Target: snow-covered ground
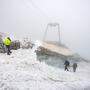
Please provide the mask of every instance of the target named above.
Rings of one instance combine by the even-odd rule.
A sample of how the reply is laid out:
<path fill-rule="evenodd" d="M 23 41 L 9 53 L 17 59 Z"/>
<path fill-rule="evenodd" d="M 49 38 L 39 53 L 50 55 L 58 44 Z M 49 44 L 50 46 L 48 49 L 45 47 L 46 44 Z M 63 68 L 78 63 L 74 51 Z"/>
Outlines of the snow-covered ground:
<path fill-rule="evenodd" d="M 38 62 L 40 61 L 36 60 L 37 57 L 35 53 L 33 51 L 35 50 L 27 49 L 18 49 L 20 50 L 12 51 L 12 54 L 9 56 L 5 54 L 0 54 L 0 90 L 90 90 L 90 64 L 89 62 L 85 62 L 83 61 L 79 62 L 77 72 L 72 72 L 72 70 L 69 72 L 65 72 L 63 68 L 57 68 L 53 66 L 50 66 L 43 62 Z"/>

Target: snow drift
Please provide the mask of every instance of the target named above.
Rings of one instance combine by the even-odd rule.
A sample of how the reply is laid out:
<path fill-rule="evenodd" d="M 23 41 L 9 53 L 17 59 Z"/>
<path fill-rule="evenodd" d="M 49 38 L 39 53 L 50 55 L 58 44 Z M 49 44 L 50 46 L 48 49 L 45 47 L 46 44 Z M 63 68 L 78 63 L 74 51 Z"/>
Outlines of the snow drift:
<path fill-rule="evenodd" d="M 40 46 L 41 43 L 38 43 L 38 40 L 35 45 L 32 49 L 21 49 L 14 51 L 11 52 L 13 53 L 9 56 L 8 56 L 5 54 L 0 54 L 0 90 L 89 90 L 90 88 L 90 69 L 90 62 L 79 59 L 81 60 L 78 63 L 78 68 L 76 73 L 74 73 L 73 74 L 72 69 L 71 67 L 69 72 L 65 72 L 63 67 L 61 68 L 59 68 L 55 67 L 56 63 L 54 66 L 53 64 L 51 65 L 47 64 L 45 61 L 41 61 L 37 60 L 37 56 L 35 52 L 35 51 L 39 45 Z M 58 63 L 59 60 L 57 60 L 57 64 Z M 59 65 L 61 65 L 60 62 Z M 48 62 L 48 59 L 47 60 Z"/>

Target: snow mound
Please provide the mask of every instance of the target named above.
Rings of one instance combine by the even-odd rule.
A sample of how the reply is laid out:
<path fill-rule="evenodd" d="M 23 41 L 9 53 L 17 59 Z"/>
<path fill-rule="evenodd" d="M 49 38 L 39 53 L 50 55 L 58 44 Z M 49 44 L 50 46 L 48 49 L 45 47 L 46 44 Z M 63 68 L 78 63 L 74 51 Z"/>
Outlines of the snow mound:
<path fill-rule="evenodd" d="M 35 46 L 32 50 L 30 49 L 20 49 L 16 51 L 12 51 L 12 54 L 9 56 L 8 56 L 5 54 L 0 54 L 0 90 L 89 90 L 90 88 L 90 78 L 89 73 L 90 75 L 89 66 L 90 64 L 85 62 L 80 62 L 78 69 L 76 73 L 71 72 L 73 71 L 67 72 L 65 72 L 64 69 L 56 68 L 52 66 L 47 65 L 45 62 L 39 62 L 37 59 L 36 53 L 34 52 L 39 45 L 41 45 L 41 43 L 37 41 L 35 44 Z M 83 67 L 85 68 L 80 68 Z"/>

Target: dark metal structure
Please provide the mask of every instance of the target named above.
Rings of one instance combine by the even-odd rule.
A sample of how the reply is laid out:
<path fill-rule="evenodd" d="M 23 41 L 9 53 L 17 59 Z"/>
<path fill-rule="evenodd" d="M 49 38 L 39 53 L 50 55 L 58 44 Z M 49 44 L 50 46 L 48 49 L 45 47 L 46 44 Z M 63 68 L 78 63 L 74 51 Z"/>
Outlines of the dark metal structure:
<path fill-rule="evenodd" d="M 61 43 L 60 36 L 60 24 L 58 23 L 48 23 L 44 34 L 43 41 L 47 40 L 46 39 L 46 38 L 48 31 L 49 28 L 53 28 L 54 27 L 59 29 L 57 29 L 58 35 L 58 42 Z"/>

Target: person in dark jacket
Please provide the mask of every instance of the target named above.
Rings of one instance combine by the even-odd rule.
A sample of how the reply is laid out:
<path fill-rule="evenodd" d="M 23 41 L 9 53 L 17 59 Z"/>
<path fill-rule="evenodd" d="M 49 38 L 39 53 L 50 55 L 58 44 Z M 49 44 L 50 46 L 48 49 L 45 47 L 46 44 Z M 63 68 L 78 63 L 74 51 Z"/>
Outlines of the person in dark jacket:
<path fill-rule="evenodd" d="M 11 51 L 10 51 L 11 39 L 8 37 L 6 37 L 3 42 L 6 47 L 7 51 L 7 55 L 10 55 Z"/>
<path fill-rule="evenodd" d="M 77 64 L 78 63 L 73 63 L 73 72 L 76 72 Z"/>
<path fill-rule="evenodd" d="M 64 64 L 65 68 L 65 72 L 66 70 L 69 71 L 68 67 L 70 66 L 70 62 L 66 60 Z"/>

